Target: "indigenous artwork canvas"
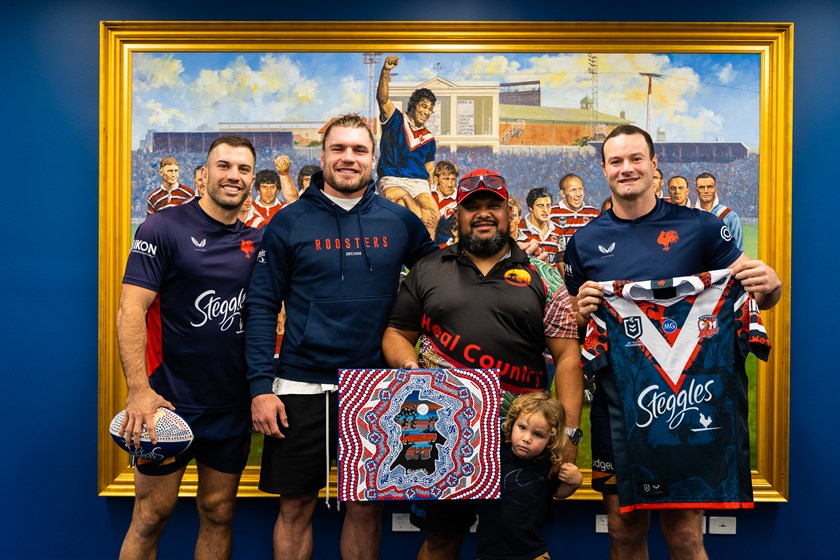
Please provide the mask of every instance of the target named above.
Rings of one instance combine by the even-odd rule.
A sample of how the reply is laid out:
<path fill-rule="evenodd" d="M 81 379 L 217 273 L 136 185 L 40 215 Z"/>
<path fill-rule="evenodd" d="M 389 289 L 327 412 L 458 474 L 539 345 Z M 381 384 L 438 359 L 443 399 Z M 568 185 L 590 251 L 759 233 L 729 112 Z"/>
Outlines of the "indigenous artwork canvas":
<path fill-rule="evenodd" d="M 347 369 L 339 371 L 339 438 L 338 471 L 339 499 L 345 501 L 362 501 L 436 499 L 492 499 L 500 496 L 499 422 L 500 392 L 497 371 L 489 369 Z"/>

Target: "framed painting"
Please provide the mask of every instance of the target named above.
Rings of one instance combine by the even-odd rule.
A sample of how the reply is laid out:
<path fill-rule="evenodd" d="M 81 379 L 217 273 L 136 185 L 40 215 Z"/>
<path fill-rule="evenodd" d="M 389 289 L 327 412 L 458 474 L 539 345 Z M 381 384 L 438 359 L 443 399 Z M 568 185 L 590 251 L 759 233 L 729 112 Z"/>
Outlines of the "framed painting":
<path fill-rule="evenodd" d="M 182 183 L 192 186 L 193 169 L 203 165 L 208 145 L 221 134 L 235 132 L 250 138 L 257 148 L 257 169 L 272 169 L 275 156 L 289 155 L 293 172 L 320 159 L 320 133 L 331 118 L 352 111 L 368 118 L 378 135 L 375 94 L 380 68 L 388 54 L 400 57 L 391 74 L 390 96 L 399 108 L 417 87 L 430 88 L 439 99 L 428 125 L 437 139 L 437 159 L 451 160 L 463 172 L 482 166 L 500 170 L 523 207 L 528 189 L 547 186 L 556 196 L 558 179 L 569 171 L 582 177 L 587 205 L 598 206 L 610 193 L 600 169 L 599 139 L 620 123 L 633 123 L 652 132 L 664 178 L 685 177 L 694 202 L 694 178 L 703 171 L 716 175 L 720 200 L 741 216 L 746 254 L 771 264 L 787 286 L 790 278 L 793 24 L 781 23 L 453 22 L 101 22 L 100 135 L 99 356 L 99 492 L 103 495 L 133 495 L 133 475 L 127 455 L 112 444 L 106 430 L 111 417 L 125 406 L 125 388 L 115 330 L 122 275 L 135 229 L 146 216 L 147 195 L 162 184 L 161 160 L 175 158 Z M 779 306 L 762 314 L 774 349 L 767 364 L 751 362 L 752 480 L 756 501 L 785 501 L 788 495 L 790 307 L 787 288 Z M 257 489 L 260 439 L 255 438 L 253 455 L 240 484 L 240 496 L 265 496 Z M 589 484 L 588 445 L 582 445 L 578 459 L 586 480 L 573 499 L 597 499 Z M 195 495 L 197 471 L 189 466 L 182 485 L 182 495 Z"/>

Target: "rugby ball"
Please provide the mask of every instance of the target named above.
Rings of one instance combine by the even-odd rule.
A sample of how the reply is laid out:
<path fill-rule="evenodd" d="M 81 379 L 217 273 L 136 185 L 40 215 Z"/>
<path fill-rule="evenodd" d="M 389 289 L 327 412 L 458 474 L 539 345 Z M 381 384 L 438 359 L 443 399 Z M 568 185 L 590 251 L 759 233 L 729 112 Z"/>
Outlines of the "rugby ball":
<path fill-rule="evenodd" d="M 152 444 L 145 426 L 140 436 L 140 448 L 135 448 L 133 444 L 127 444 L 124 438 L 119 435 L 120 427 L 125 417 L 125 410 L 120 411 L 111 421 L 109 430 L 111 435 L 118 446 L 136 458 L 140 458 L 155 461 L 175 456 L 187 449 L 193 441 L 193 432 L 185 420 L 170 409 L 161 407 L 156 410 L 154 417 L 154 425 L 158 443 Z"/>

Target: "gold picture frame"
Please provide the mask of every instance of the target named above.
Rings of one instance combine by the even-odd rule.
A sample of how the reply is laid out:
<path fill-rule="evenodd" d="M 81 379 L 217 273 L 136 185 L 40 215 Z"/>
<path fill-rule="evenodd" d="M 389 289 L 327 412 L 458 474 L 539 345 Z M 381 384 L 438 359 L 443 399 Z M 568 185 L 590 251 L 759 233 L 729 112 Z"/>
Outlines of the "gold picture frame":
<path fill-rule="evenodd" d="M 98 492 L 104 496 L 132 496 L 135 488 L 127 454 L 114 445 L 107 431 L 111 417 L 125 405 L 125 387 L 119 359 L 115 327 L 123 272 L 131 241 L 131 205 L 132 54 L 142 52 L 375 52 L 398 53 L 422 52 L 521 53 L 739 53 L 759 55 L 761 72 L 759 101 L 760 133 L 758 255 L 778 272 L 786 286 L 780 304 L 762 314 L 773 346 L 770 362 L 758 364 L 756 448 L 756 467 L 751 474 L 756 501 L 777 502 L 788 499 L 790 325 L 792 114 L 793 23 L 504 22 L 132 22 L 104 21 L 100 26 L 100 75 L 99 344 L 99 404 L 98 408 L 99 454 Z M 268 496 L 257 489 L 258 467 L 246 467 L 239 489 L 239 496 Z M 197 471 L 189 466 L 181 487 L 182 496 L 195 496 Z M 586 469 L 584 486 L 572 499 L 597 499 Z"/>

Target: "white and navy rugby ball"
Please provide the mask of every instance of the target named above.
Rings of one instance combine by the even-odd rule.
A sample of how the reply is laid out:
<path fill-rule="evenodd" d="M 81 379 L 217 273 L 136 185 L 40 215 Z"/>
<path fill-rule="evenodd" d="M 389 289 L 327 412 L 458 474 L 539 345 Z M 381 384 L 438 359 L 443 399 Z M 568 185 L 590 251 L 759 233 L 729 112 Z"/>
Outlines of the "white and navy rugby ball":
<path fill-rule="evenodd" d="M 136 448 L 133 444 L 126 444 L 125 437 L 120 437 L 119 433 L 125 414 L 125 410 L 120 411 L 111 421 L 109 429 L 111 435 L 118 446 L 136 458 L 152 460 L 160 460 L 175 456 L 187 449 L 193 441 L 193 432 L 185 420 L 170 409 L 161 407 L 156 410 L 154 417 L 154 425 L 157 438 L 157 444 L 151 443 L 148 431 L 144 428 L 140 436 L 140 447 Z"/>

